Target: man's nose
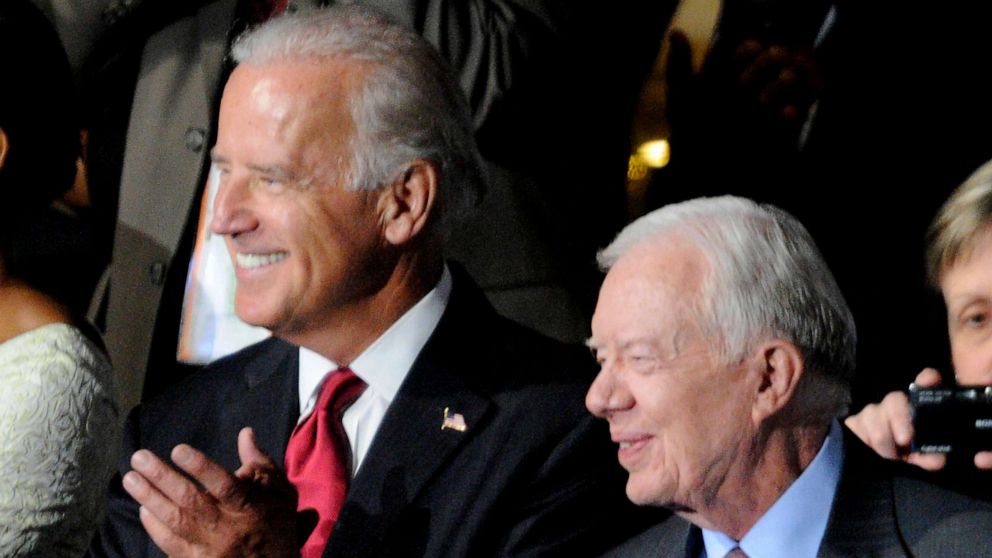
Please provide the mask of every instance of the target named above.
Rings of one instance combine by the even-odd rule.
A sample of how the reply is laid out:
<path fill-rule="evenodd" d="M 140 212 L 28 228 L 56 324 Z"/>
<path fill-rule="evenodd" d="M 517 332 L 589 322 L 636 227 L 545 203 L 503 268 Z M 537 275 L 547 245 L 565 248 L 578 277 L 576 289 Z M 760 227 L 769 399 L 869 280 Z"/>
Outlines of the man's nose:
<path fill-rule="evenodd" d="M 216 181 L 216 192 L 212 206 L 212 215 L 210 223 L 210 229 L 212 233 L 222 235 L 230 235 L 243 232 L 251 227 L 250 213 L 247 206 L 250 195 L 247 177 L 237 176 L 233 173 L 223 177 L 220 173 L 211 172 L 211 180 Z"/>
<path fill-rule="evenodd" d="M 629 397 L 629 393 L 619 380 L 616 370 L 611 366 L 604 363 L 586 395 L 586 407 L 595 416 L 606 419 L 618 410 L 626 410 L 632 406 L 632 398 Z"/>

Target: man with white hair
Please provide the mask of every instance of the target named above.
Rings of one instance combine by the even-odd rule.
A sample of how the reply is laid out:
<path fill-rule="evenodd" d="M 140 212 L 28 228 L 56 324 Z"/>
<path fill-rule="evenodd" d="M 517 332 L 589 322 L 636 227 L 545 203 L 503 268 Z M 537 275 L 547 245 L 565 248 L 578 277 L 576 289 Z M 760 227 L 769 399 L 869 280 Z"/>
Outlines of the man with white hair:
<path fill-rule="evenodd" d="M 724 557 L 903 556 L 972 556 L 992 549 L 992 507 L 928 484 L 900 464 L 884 462 L 836 422 L 847 408 L 854 364 L 855 328 L 849 309 L 808 233 L 795 219 L 780 210 L 737 197 L 694 200 L 662 208 L 629 225 L 600 256 L 600 263 L 609 270 L 599 296 L 590 342 L 602 369 L 587 395 L 587 408 L 609 422 L 619 461 L 629 473 L 626 494 L 635 504 L 667 507 L 676 514 L 614 550 L 616 556 Z"/>
<path fill-rule="evenodd" d="M 498 317 L 466 274 L 442 259 L 442 226 L 477 192 L 479 161 L 462 93 L 426 40 L 366 10 L 353 7 L 281 16 L 248 33 L 233 47 L 234 68 L 221 100 L 218 139 L 211 156 L 220 179 L 211 230 L 224 236 L 237 273 L 236 311 L 244 321 L 270 329 L 275 336 L 218 362 L 133 412 L 126 427 L 123 459 L 111 490 L 108 518 L 90 550 L 93 556 L 448 556 L 576 554 L 603 549 L 633 525 L 620 489 L 621 475 L 605 448 L 606 438 L 582 407 L 582 395 L 592 378 L 587 355 Z"/>

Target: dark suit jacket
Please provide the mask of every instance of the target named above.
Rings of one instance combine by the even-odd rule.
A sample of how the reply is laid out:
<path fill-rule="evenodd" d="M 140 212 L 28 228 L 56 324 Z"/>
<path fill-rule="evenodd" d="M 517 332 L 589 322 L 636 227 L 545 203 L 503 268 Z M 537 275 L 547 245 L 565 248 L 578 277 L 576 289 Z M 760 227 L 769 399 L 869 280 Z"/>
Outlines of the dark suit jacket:
<path fill-rule="evenodd" d="M 441 322 L 418 358 L 391 405 L 352 484 L 328 547 L 336 557 L 386 556 L 595 555 L 644 527 L 630 522 L 642 514 L 625 500 L 623 472 L 618 467 L 604 422 L 595 420 L 583 408 L 583 396 L 592 377 L 590 360 L 583 350 L 554 342 L 498 316 L 467 277 L 456 272 L 452 296 Z M 183 441 L 201 449 L 231 471 L 238 466 L 236 435 L 243 426 L 254 427 L 260 446 L 281 463 L 290 432 L 298 417 L 298 348 L 272 338 L 217 362 L 152 402 L 140 406 L 129 416 L 119 474 L 129 470 L 128 457 L 140 447 L 167 457 L 172 447 Z M 92 556 L 162 556 L 140 526 L 134 501 L 121 489 L 119 475 L 112 482 L 108 516 L 91 549 Z M 464 433 L 440 428 L 445 407 L 462 414 L 468 427 Z"/>
<path fill-rule="evenodd" d="M 923 471 L 911 466 L 882 459 L 845 429 L 845 457 L 840 481 L 825 534 L 818 553 L 818 558 L 865 557 L 967 557 L 992 556 L 992 506 L 937 486 L 927 481 Z M 651 557 L 696 558 L 704 548 L 700 529 L 674 514 L 665 521 L 651 528 L 605 555 L 612 557 Z"/>

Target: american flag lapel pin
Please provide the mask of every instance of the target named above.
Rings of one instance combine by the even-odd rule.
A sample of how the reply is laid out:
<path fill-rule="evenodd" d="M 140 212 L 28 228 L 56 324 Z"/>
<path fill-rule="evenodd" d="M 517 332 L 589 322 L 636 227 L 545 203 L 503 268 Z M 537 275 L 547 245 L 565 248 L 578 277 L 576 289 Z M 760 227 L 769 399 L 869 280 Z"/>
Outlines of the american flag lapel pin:
<path fill-rule="evenodd" d="M 450 412 L 450 408 L 446 407 L 444 410 L 443 419 L 441 430 L 449 429 L 461 432 L 465 432 L 467 428 L 466 423 L 462 414 Z"/>

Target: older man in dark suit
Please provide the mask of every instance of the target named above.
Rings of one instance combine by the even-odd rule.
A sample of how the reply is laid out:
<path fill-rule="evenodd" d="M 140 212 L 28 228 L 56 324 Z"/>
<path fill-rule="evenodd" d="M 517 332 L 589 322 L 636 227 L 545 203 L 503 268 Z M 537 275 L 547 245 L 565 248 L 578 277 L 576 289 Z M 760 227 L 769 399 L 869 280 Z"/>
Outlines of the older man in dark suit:
<path fill-rule="evenodd" d="M 448 556 L 576 554 L 600 549 L 632 525 L 604 434 L 582 410 L 582 394 L 592 378 L 583 351 L 567 347 L 498 317 L 466 274 L 442 259 L 442 227 L 478 192 L 480 163 L 462 95 L 435 51 L 422 38 L 359 8 L 343 8 L 276 18 L 239 40 L 232 53 L 237 63 L 222 97 L 218 139 L 211 156 L 220 179 L 211 231 L 224 236 L 237 273 L 236 310 L 244 321 L 271 329 L 276 337 L 222 360 L 131 414 L 125 437 L 125 457 L 112 490 L 109 516 L 90 552 L 98 556 L 194 555 L 281 556 L 309 556 Z"/>
<path fill-rule="evenodd" d="M 667 507 L 676 514 L 613 551 L 612 556 L 733 557 L 894 556 L 987 556 L 992 544 L 992 507 L 926 483 L 913 469 L 883 461 L 835 421 L 849 405 L 849 380 L 854 368 L 855 328 L 847 305 L 806 230 L 793 218 L 780 210 L 737 197 L 692 200 L 660 209 L 629 225 L 600 256 L 609 272 L 601 290 L 590 341 L 603 368 L 586 397 L 591 412 L 608 420 L 620 463 L 628 470 L 627 496 L 637 504 Z"/>

